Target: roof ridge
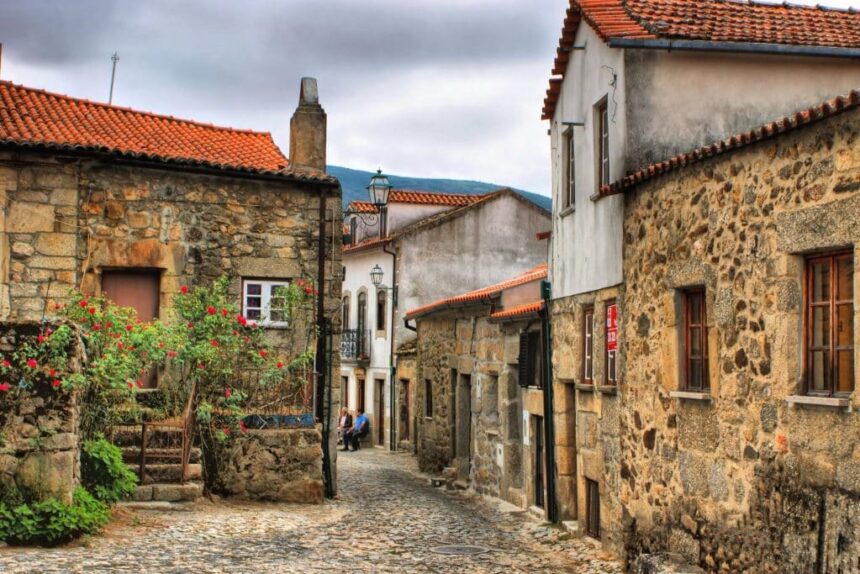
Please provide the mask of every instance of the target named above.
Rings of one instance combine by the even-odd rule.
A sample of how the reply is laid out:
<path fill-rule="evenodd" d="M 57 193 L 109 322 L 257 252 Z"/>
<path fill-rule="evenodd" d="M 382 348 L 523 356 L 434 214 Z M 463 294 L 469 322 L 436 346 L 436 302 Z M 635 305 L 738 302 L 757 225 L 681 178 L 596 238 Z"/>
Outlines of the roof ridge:
<path fill-rule="evenodd" d="M 45 95 L 70 101 L 103 108 L 120 112 L 147 116 L 190 125 L 230 132 L 267 136 L 273 140 L 271 132 L 215 125 L 215 124 L 177 117 L 144 110 L 139 110 L 129 107 L 110 104 L 73 96 L 40 88 L 35 88 L 12 82 L 8 80 L 0 80 L 0 85 L 7 85 L 11 87 L 33 93 Z"/>
<path fill-rule="evenodd" d="M 711 143 L 697 147 L 689 151 L 680 153 L 660 162 L 655 162 L 632 172 L 610 184 L 601 187 L 599 193 L 601 197 L 617 194 L 655 177 L 699 161 L 753 144 L 836 115 L 846 111 L 860 107 L 860 90 L 852 90 L 849 94 L 837 96 L 820 103 L 797 111 L 789 115 L 765 123 L 743 132 L 737 133 Z"/>
<path fill-rule="evenodd" d="M 807 4 L 799 4 L 787 1 L 777 2 L 769 2 L 758 0 L 699 0 L 702 1 L 708 1 L 718 3 L 724 3 L 748 5 L 758 7 L 800 9 L 816 10 L 827 12 L 837 12 L 856 13 L 859 11 L 852 7 L 844 8 L 834 6 L 828 6 L 820 4 L 811 5 Z"/>

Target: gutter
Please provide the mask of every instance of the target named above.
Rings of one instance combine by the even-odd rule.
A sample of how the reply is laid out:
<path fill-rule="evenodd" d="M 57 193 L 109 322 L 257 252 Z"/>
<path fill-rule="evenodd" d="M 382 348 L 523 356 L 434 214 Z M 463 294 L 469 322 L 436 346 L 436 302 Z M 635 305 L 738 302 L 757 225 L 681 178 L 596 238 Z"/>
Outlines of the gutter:
<path fill-rule="evenodd" d="M 860 59 L 860 48 L 776 44 L 771 43 L 735 42 L 717 42 L 697 40 L 651 39 L 610 38 L 607 43 L 609 47 L 616 48 L 647 49 L 672 51 L 713 52 L 784 55 Z"/>
<path fill-rule="evenodd" d="M 395 316 L 397 304 L 397 256 L 396 251 L 388 251 L 388 243 L 383 244 L 383 252 L 392 256 L 392 268 L 391 301 L 392 307 L 390 323 L 391 327 L 391 333 L 389 363 L 390 418 L 389 430 L 390 450 L 393 452 L 397 450 L 396 445 L 396 438 L 395 421 L 397 420 L 395 408 L 396 408 L 396 391 L 395 376 L 396 368 L 394 364 L 395 348 Z"/>
<path fill-rule="evenodd" d="M 546 465 L 546 503 L 549 522 L 554 523 L 558 522 L 558 509 L 556 499 L 556 480 L 554 395 L 552 367 L 552 338 L 550 304 L 551 300 L 551 283 L 544 279 L 541 283 L 541 292 L 544 303 L 543 308 L 540 313 L 544 353 L 545 367 L 543 371 L 545 425 Z"/>

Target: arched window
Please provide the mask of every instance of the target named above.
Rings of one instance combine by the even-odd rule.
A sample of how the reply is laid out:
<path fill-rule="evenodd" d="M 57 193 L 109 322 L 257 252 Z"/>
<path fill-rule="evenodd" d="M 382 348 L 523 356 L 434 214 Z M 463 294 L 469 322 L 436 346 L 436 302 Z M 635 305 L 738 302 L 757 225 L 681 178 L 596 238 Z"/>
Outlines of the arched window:
<path fill-rule="evenodd" d="M 386 291 L 380 291 L 377 292 L 376 321 L 376 327 L 377 331 L 384 331 L 386 328 L 386 316 L 387 302 Z"/>
<path fill-rule="evenodd" d="M 350 295 L 344 295 L 342 302 L 342 330 L 349 330 L 350 320 Z"/>
<path fill-rule="evenodd" d="M 367 296 L 365 291 L 358 294 L 357 311 L 357 328 L 359 332 L 364 332 L 366 328 L 367 318 Z"/>

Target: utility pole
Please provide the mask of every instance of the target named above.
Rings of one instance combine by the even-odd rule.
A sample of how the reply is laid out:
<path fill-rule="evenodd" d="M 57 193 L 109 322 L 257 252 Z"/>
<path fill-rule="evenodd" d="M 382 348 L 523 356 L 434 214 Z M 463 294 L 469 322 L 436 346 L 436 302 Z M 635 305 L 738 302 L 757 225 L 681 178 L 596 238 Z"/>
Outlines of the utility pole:
<path fill-rule="evenodd" d="M 114 89 L 115 74 L 116 68 L 117 63 L 120 59 L 116 51 L 111 57 L 112 65 L 112 70 L 110 86 L 109 100 L 109 104 L 112 104 L 113 93 Z"/>

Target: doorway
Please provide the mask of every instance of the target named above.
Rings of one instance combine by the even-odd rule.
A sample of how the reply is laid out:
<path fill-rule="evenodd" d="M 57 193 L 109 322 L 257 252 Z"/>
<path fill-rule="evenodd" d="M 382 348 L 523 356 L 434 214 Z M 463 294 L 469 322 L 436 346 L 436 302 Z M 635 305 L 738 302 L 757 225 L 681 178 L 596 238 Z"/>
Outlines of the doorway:
<path fill-rule="evenodd" d="M 363 378 L 357 378 L 357 403 L 356 410 L 364 412 L 366 409 L 366 405 L 365 400 L 366 396 L 365 381 Z M 358 414 L 356 411 L 356 415 Z"/>
<path fill-rule="evenodd" d="M 139 319 L 144 322 L 150 322 L 159 316 L 160 304 L 160 272 L 156 270 L 120 269 L 118 270 L 102 270 L 101 283 L 102 294 L 119 306 L 130 307 L 135 310 Z M 141 383 L 144 388 L 154 388 L 157 384 L 157 371 L 154 369 L 142 377 Z"/>
<path fill-rule="evenodd" d="M 544 422 L 543 417 L 537 416 L 533 416 L 534 456 L 533 460 L 534 490 L 534 505 L 540 508 L 544 508 L 545 500 L 545 456 L 544 433 Z"/>
<path fill-rule="evenodd" d="M 401 379 L 400 384 L 400 396 L 399 429 L 400 441 L 411 441 L 411 396 L 410 381 L 407 379 Z"/>
<path fill-rule="evenodd" d="M 458 465 L 458 472 L 460 480 L 468 480 L 470 475 L 472 452 L 472 436 L 471 379 L 471 375 L 461 374 L 458 382 L 456 396 L 456 445 Z"/>
<path fill-rule="evenodd" d="M 385 432 L 385 412 L 384 383 L 384 379 L 376 379 L 375 382 L 376 416 L 377 436 L 377 446 L 384 446 Z"/>
<path fill-rule="evenodd" d="M 350 408 L 349 401 L 349 376 L 341 376 L 341 407 L 349 409 Z"/>

